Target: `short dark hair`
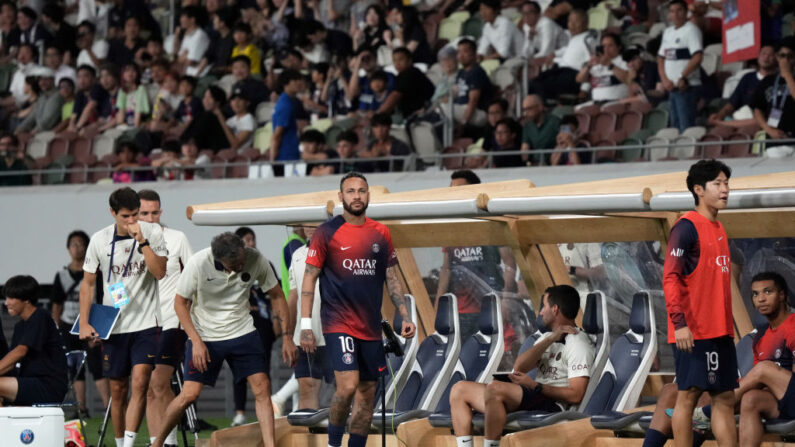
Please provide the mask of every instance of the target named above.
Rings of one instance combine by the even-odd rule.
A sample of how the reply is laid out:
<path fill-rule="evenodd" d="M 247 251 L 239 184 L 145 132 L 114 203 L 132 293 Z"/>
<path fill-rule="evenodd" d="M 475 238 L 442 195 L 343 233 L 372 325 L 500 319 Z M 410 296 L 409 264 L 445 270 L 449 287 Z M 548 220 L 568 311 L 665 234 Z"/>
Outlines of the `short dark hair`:
<path fill-rule="evenodd" d="M 479 5 L 483 5 L 486 6 L 495 11 L 500 11 L 501 5 L 499 0 L 481 0 Z"/>
<path fill-rule="evenodd" d="M 316 129 L 308 129 L 303 132 L 299 138 L 299 142 L 306 142 L 320 144 L 326 144 L 326 138 L 323 133 Z"/>
<path fill-rule="evenodd" d="M 393 50 L 393 56 L 397 54 L 402 54 L 411 60 L 413 60 L 413 57 L 411 52 L 408 48 L 404 47 L 400 47 Z"/>
<path fill-rule="evenodd" d="M 392 119 L 390 114 L 384 113 L 376 113 L 371 119 L 371 127 L 380 126 L 385 126 L 390 127 L 392 124 Z"/>
<path fill-rule="evenodd" d="M 697 206 L 699 202 L 698 197 L 693 188 L 698 185 L 705 189 L 707 183 L 717 178 L 722 171 L 726 175 L 727 179 L 731 177 L 731 168 L 722 162 L 714 159 L 708 160 L 701 160 L 697 162 L 690 167 L 686 181 L 687 188 L 693 196 Z"/>
<path fill-rule="evenodd" d="M 340 133 L 337 138 L 337 142 L 342 141 L 346 141 L 356 146 L 359 142 L 358 134 L 353 130 L 347 130 Z"/>
<path fill-rule="evenodd" d="M 82 239 L 85 245 L 88 246 L 90 239 L 88 235 L 88 234 L 81 230 L 76 230 L 69 233 L 69 234 L 67 238 L 66 245 L 68 249 L 68 247 L 72 239 L 76 237 Z"/>
<path fill-rule="evenodd" d="M 139 200 L 155 201 L 161 204 L 161 200 L 159 195 L 156 191 L 149 189 L 145 189 L 138 191 Z"/>
<path fill-rule="evenodd" d="M 29 48 L 31 52 L 34 59 L 38 59 L 39 51 L 38 52 L 38 47 L 30 43 L 21 43 L 18 48 L 20 49 L 25 48 Z"/>
<path fill-rule="evenodd" d="M 230 65 L 235 63 L 236 62 L 244 62 L 247 66 L 251 67 L 251 59 L 246 55 L 240 54 L 231 59 Z"/>
<path fill-rule="evenodd" d="M 788 286 L 784 277 L 780 274 L 776 272 L 770 271 L 764 271 L 766 272 L 761 272 L 754 275 L 751 282 L 766 281 L 773 281 L 776 288 L 783 291 L 786 297 L 788 294 Z"/>
<path fill-rule="evenodd" d="M 492 107 L 491 106 L 496 104 L 497 105 L 501 108 L 504 113 L 508 111 L 509 106 L 508 101 L 504 98 L 499 98 L 495 99 L 490 102 L 488 107 Z"/>
<path fill-rule="evenodd" d="M 579 126 L 579 121 L 575 115 L 571 114 L 567 115 L 565 115 L 560 121 L 560 125 L 568 125 L 573 126 L 576 131 Z"/>
<path fill-rule="evenodd" d="M 117 154 L 121 153 L 124 149 L 128 149 L 132 151 L 132 152 L 136 154 L 141 151 L 140 150 L 138 146 L 138 145 L 131 141 L 120 142 L 116 150 Z"/>
<path fill-rule="evenodd" d="M 231 29 L 234 25 L 238 15 L 234 9 L 229 7 L 224 7 L 216 12 L 216 15 L 218 18 L 226 27 Z"/>
<path fill-rule="evenodd" d="M 5 297 L 18 299 L 23 301 L 27 301 L 34 305 L 37 304 L 39 292 L 39 284 L 32 276 L 26 275 L 17 275 L 8 279 L 5 284 L 3 290 Z"/>
<path fill-rule="evenodd" d="M 249 35 L 253 32 L 252 31 L 251 26 L 246 23 L 242 21 L 237 21 L 239 22 L 235 23 L 232 31 L 235 32 L 243 32 Z"/>
<path fill-rule="evenodd" d="M 116 190 L 109 196 L 109 204 L 112 210 L 117 213 L 122 209 L 127 209 L 132 211 L 140 208 L 140 199 L 136 191 L 129 187 L 124 187 Z"/>
<path fill-rule="evenodd" d="M 533 7 L 534 8 L 536 13 L 540 14 L 541 13 L 541 9 L 539 4 L 535 1 L 527 1 L 523 3 L 522 6 L 527 5 L 529 5 Z"/>
<path fill-rule="evenodd" d="M 624 47 L 623 46 L 620 37 L 616 34 L 611 32 L 607 32 L 602 34 L 601 39 L 609 38 L 613 40 L 614 44 L 620 49 Z"/>
<path fill-rule="evenodd" d="M 41 12 L 42 16 L 47 16 L 52 20 L 57 23 L 61 23 L 64 18 L 64 8 L 56 3 L 48 3 L 43 7 Z"/>
<path fill-rule="evenodd" d="M 475 52 L 477 51 L 477 46 L 475 42 L 471 39 L 467 38 L 463 38 L 458 42 L 458 46 L 466 45 L 469 46 L 472 51 Z"/>
<path fill-rule="evenodd" d="M 86 20 L 80 22 L 77 27 L 78 29 L 82 27 L 88 28 L 89 32 L 94 33 L 96 33 L 96 25 L 90 21 Z"/>
<path fill-rule="evenodd" d="M 56 50 L 59 54 L 63 54 L 63 52 L 61 48 L 54 44 L 47 44 L 45 48 L 45 52 L 49 50 Z"/>
<path fill-rule="evenodd" d="M 119 67 L 112 63 L 104 63 L 100 68 L 100 72 L 105 71 L 112 76 L 118 81 L 120 78 L 120 72 Z"/>
<path fill-rule="evenodd" d="M 214 258 L 219 261 L 225 261 L 236 260 L 240 253 L 245 247 L 244 243 L 240 237 L 234 233 L 230 232 L 224 232 L 214 237 L 211 242 L 211 251 Z"/>
<path fill-rule="evenodd" d="M 15 134 L 11 133 L 2 133 L 4 134 L 0 135 L 0 139 L 4 138 L 8 138 L 12 139 L 11 144 L 15 146 L 19 146 L 19 140 L 17 136 Z"/>
<path fill-rule="evenodd" d="M 241 239 L 246 236 L 250 234 L 256 238 L 256 236 L 253 230 L 249 227 L 245 226 L 240 226 L 242 227 L 237 228 L 234 233 Z"/>
<path fill-rule="evenodd" d="M 215 102 L 221 105 L 226 104 L 226 95 L 225 91 L 221 88 L 214 85 L 212 85 L 207 88 L 207 90 L 210 94 Z"/>
<path fill-rule="evenodd" d="M 197 80 L 195 77 L 188 75 L 183 75 L 179 78 L 179 82 L 186 82 L 190 84 L 191 85 L 193 89 L 195 89 L 197 85 Z"/>
<path fill-rule="evenodd" d="M 795 36 L 788 36 L 780 40 L 777 49 L 786 48 L 794 52 L 795 52 Z"/>
<path fill-rule="evenodd" d="M 389 78 L 386 72 L 382 70 L 379 70 L 374 73 L 370 76 L 370 81 L 380 80 L 386 84 L 388 84 Z"/>
<path fill-rule="evenodd" d="M 297 80 L 303 80 L 304 76 L 298 71 L 293 69 L 287 69 L 282 72 L 279 77 L 279 83 L 281 86 L 283 88 L 291 82 Z"/>
<path fill-rule="evenodd" d="M 343 185 L 346 180 L 353 178 L 358 178 L 363 180 L 369 185 L 365 176 L 362 174 L 356 171 L 352 171 L 342 177 L 340 181 L 340 191 L 344 190 L 343 189 Z"/>
<path fill-rule="evenodd" d="M 518 123 L 514 119 L 509 117 L 506 117 L 501 119 L 496 123 L 495 128 L 501 125 L 503 125 L 507 127 L 512 133 L 516 134 L 519 127 Z"/>
<path fill-rule="evenodd" d="M 90 65 L 84 64 L 82 65 L 81 65 L 77 68 L 77 72 L 84 71 L 88 71 L 91 75 L 92 77 L 96 77 L 96 69 Z"/>
<path fill-rule="evenodd" d="M 17 13 L 21 13 L 25 15 L 33 21 L 37 21 L 38 15 L 34 9 L 28 6 L 26 6 L 19 9 Z"/>
<path fill-rule="evenodd" d="M 565 318 L 572 319 L 576 318 L 576 317 L 580 307 L 580 298 L 579 294 L 575 288 L 569 285 L 557 285 L 547 289 L 548 296 L 547 301 L 550 306 L 557 305 Z"/>
<path fill-rule="evenodd" d="M 451 180 L 462 179 L 466 180 L 467 184 L 481 184 L 481 179 L 473 171 L 466 169 L 460 170 L 454 171 L 451 175 Z"/>
<path fill-rule="evenodd" d="M 318 63 L 312 64 L 311 70 L 316 71 L 320 73 L 324 76 L 324 79 L 326 77 L 329 70 L 330 65 L 328 63 L 324 62 L 320 62 Z"/>
<path fill-rule="evenodd" d="M 164 141 L 161 146 L 162 146 L 162 151 L 164 152 L 168 152 L 179 153 L 180 151 L 180 144 L 178 140 L 174 139 L 171 139 Z M 140 191 L 139 194 L 140 196 Z"/>
<path fill-rule="evenodd" d="M 667 7 L 670 8 L 670 7 L 678 4 L 687 10 L 688 8 L 687 2 L 684 0 L 671 0 L 670 2 L 669 0 Z"/>
<path fill-rule="evenodd" d="M 200 8 L 196 6 L 191 5 L 183 8 L 180 13 L 180 17 L 182 16 L 186 16 L 193 19 L 198 21 L 201 16 L 201 12 Z"/>

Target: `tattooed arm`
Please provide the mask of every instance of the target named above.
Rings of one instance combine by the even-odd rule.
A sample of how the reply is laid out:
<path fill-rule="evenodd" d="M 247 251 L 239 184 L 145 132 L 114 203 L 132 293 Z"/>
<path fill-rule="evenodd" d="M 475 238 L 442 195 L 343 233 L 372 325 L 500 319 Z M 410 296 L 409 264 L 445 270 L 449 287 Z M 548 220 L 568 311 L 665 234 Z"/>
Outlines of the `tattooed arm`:
<path fill-rule="evenodd" d="M 301 304 L 300 315 L 301 319 L 306 318 L 311 318 L 314 298 L 315 285 L 320 273 L 320 268 L 307 263 L 301 287 Z M 314 334 L 311 328 L 305 329 L 302 327 L 300 334 L 301 348 L 308 353 L 313 353 L 315 350 L 315 339 Z"/>
<path fill-rule="evenodd" d="M 278 282 L 273 288 L 268 291 L 273 309 L 272 316 L 273 323 L 278 326 L 281 332 L 283 338 L 282 353 L 284 362 L 292 367 L 297 359 L 297 348 L 292 340 L 291 334 L 289 330 L 289 310 L 281 286 Z"/>
<path fill-rule="evenodd" d="M 398 277 L 397 266 L 387 267 L 386 274 L 386 282 L 390 298 L 399 314 L 401 315 L 403 323 L 402 328 L 401 335 L 406 338 L 410 338 L 414 336 L 415 326 L 410 320 L 410 316 L 406 307 L 405 302 L 402 285 Z"/>

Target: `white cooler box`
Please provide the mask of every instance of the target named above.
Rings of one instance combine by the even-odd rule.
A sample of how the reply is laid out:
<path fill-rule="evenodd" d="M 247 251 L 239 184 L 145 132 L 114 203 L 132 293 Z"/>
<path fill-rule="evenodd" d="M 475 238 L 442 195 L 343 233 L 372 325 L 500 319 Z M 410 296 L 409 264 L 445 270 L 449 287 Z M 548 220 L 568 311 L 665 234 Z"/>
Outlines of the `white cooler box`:
<path fill-rule="evenodd" d="M 4 447 L 8 446 L 19 447 L 55 447 L 64 445 L 64 414 L 61 408 L 11 407 L 2 407 L 0 411 L 0 444 Z"/>

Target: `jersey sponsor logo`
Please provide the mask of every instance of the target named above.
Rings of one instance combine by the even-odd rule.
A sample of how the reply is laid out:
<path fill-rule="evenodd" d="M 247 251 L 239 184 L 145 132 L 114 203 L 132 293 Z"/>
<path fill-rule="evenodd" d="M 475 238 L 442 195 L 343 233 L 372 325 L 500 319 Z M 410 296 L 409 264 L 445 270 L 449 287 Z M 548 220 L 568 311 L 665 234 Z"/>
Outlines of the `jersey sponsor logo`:
<path fill-rule="evenodd" d="M 461 262 L 480 262 L 484 260 L 484 256 L 482 251 L 482 247 L 464 247 L 460 248 L 453 249 L 454 256 Z"/>
<path fill-rule="evenodd" d="M 675 257 L 679 257 L 683 256 L 684 252 L 684 250 L 680 248 L 673 248 L 670 253 L 671 256 Z"/>
<path fill-rule="evenodd" d="M 318 252 L 314 249 L 309 249 L 307 255 L 308 259 L 310 257 L 315 257 L 317 253 Z"/>
<path fill-rule="evenodd" d="M 547 364 L 541 364 L 538 366 L 539 372 L 540 372 L 542 376 L 544 376 L 552 378 L 557 378 L 557 374 L 558 368 L 556 367 L 551 366 Z"/>
<path fill-rule="evenodd" d="M 351 248 L 351 246 L 346 246 L 348 247 L 340 247 L 341 251 L 345 251 Z"/>
<path fill-rule="evenodd" d="M 137 276 L 143 274 L 146 270 L 146 265 L 145 260 L 142 260 L 138 262 L 131 262 L 129 268 L 124 276 L 125 278 L 133 276 Z M 110 267 L 114 275 L 121 275 L 124 269 L 124 265 L 114 265 Z"/>
<path fill-rule="evenodd" d="M 720 256 L 716 256 L 715 261 L 717 266 L 721 268 L 721 273 L 729 273 L 729 256 L 723 255 L 718 255 Z"/>
<path fill-rule="evenodd" d="M 374 276 L 376 273 L 376 268 L 377 260 L 373 259 L 365 259 L 361 258 L 359 259 L 344 259 L 342 264 L 344 268 L 350 271 L 353 275 L 360 276 Z"/>
<path fill-rule="evenodd" d="M 589 368 L 587 364 L 577 364 L 571 366 L 571 371 L 577 371 L 588 370 Z"/>

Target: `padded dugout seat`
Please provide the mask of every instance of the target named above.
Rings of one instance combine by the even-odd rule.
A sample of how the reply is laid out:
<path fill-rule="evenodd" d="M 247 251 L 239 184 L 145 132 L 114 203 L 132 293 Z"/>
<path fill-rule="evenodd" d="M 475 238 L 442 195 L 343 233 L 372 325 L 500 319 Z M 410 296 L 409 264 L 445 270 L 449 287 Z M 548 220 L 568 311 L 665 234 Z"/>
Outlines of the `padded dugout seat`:
<path fill-rule="evenodd" d="M 427 417 L 438 404 L 442 394 L 454 371 L 459 355 L 461 346 L 458 314 L 457 300 L 454 294 L 449 293 L 439 297 L 434 328 L 435 332 L 427 337 L 421 343 L 405 385 L 397 397 L 394 408 L 386 410 L 387 430 L 409 420 Z M 381 429 L 382 412 L 375 412 L 372 424 Z"/>

